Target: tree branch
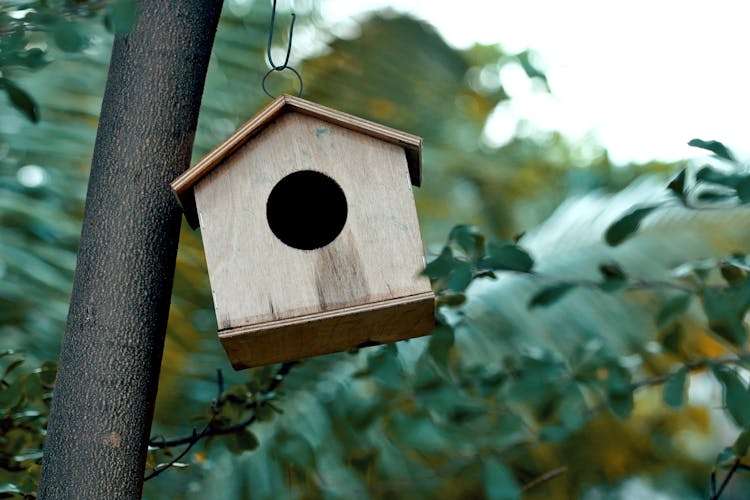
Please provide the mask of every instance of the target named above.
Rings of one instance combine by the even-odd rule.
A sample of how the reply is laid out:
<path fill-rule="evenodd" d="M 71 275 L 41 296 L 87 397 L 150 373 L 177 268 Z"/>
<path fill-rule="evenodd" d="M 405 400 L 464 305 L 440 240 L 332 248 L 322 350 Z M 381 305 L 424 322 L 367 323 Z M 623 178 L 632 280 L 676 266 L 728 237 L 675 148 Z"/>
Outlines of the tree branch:
<path fill-rule="evenodd" d="M 742 464 L 741 463 L 740 458 L 735 458 L 732 466 L 727 474 L 724 478 L 719 488 L 710 498 L 710 500 L 718 500 L 734 474 Z"/>
<path fill-rule="evenodd" d="M 524 493 L 537 486 L 567 472 L 569 468 L 566 466 L 562 466 L 555 469 L 549 471 L 539 476 L 523 486 L 522 491 Z"/>
<path fill-rule="evenodd" d="M 742 363 L 742 362 L 750 360 L 750 352 L 746 351 L 740 351 L 742 352 L 723 355 L 713 358 L 706 358 L 698 360 L 684 362 L 683 366 L 688 372 L 692 372 L 707 368 L 713 365 Z M 641 388 L 659 385 L 663 384 L 674 375 L 674 370 L 670 372 L 649 377 L 632 383 L 630 389 L 634 391 Z"/>
<path fill-rule="evenodd" d="M 145 481 L 154 478 L 183 458 L 198 441 L 205 437 L 238 433 L 254 423 L 257 419 L 257 413 L 253 412 L 249 417 L 237 423 L 222 427 L 213 427 L 223 405 L 222 397 L 223 393 L 223 377 L 218 370 L 217 383 L 219 390 L 218 398 L 212 404 L 212 417 L 199 434 L 194 428 L 191 435 L 167 440 L 165 439 L 151 438 L 149 446 L 161 449 L 187 444 L 187 446 L 179 455 L 163 467 L 156 469 L 146 476 Z M 281 385 L 291 369 L 299 362 L 288 362 L 282 364 L 267 386 L 260 394 L 267 395 L 275 391 Z M 257 403 L 253 403 L 248 409 L 257 409 Z"/>

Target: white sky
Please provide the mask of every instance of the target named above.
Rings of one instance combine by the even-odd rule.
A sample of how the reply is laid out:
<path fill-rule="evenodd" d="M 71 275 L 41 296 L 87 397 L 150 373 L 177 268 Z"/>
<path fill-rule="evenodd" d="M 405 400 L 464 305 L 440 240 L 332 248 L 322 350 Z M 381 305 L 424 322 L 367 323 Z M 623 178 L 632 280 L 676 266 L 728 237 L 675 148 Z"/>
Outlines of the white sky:
<path fill-rule="evenodd" d="M 628 1 L 584 0 L 488 0 L 438 1 L 326 0 L 321 2 L 325 19 L 343 21 L 368 9 L 386 6 L 413 14 L 432 23 L 452 46 L 465 47 L 473 42 L 498 43 L 513 53 L 530 47 L 538 52 L 549 79 L 554 97 L 535 93 L 511 72 L 502 76 L 514 101 L 494 114 L 486 135 L 495 142 L 503 142 L 519 118 L 528 120 L 543 130 L 559 130 L 574 140 L 590 134 L 609 149 L 614 162 L 678 159 L 706 155 L 685 145 L 690 138 L 718 139 L 744 156 L 750 152 L 746 121 L 750 118 L 750 57 L 750 3 L 742 0 L 632 0 Z"/>

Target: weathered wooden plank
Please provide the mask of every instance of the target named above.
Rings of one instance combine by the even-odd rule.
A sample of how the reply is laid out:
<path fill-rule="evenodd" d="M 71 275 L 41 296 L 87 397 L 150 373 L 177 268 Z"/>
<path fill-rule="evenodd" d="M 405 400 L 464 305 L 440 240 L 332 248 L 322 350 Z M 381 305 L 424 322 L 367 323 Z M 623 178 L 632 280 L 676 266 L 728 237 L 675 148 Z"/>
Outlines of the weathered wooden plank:
<path fill-rule="evenodd" d="M 434 297 L 431 291 L 421 294 L 375 303 L 288 319 L 235 328 L 219 332 L 219 337 L 233 367 L 239 369 L 279 362 L 289 361 L 361 347 L 396 341 L 428 334 L 434 329 Z"/>

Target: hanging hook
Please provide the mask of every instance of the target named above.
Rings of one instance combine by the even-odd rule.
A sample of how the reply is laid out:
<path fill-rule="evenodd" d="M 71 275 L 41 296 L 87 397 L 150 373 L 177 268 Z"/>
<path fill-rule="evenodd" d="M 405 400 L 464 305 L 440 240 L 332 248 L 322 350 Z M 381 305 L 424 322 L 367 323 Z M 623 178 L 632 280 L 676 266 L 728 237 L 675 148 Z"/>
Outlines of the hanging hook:
<path fill-rule="evenodd" d="M 272 68 L 277 71 L 281 71 L 287 68 L 288 63 L 291 51 L 294 25 L 296 18 L 296 14 L 292 12 L 291 15 L 291 22 L 289 32 L 288 43 L 285 60 L 282 66 L 276 65 L 272 59 L 271 50 L 275 25 L 276 9 L 276 0 L 273 0 L 271 17 L 269 29 L 269 34 L 267 52 L 268 61 Z"/>
<path fill-rule="evenodd" d="M 288 65 L 292 46 L 293 32 L 296 16 L 294 12 L 291 13 L 291 22 L 289 30 L 288 42 L 285 59 L 282 65 L 276 65 L 272 58 L 271 51 L 273 40 L 273 35 L 275 26 L 276 8 L 276 0 L 273 0 L 271 17 L 269 29 L 269 33 L 267 51 L 267 57 L 271 68 L 264 76 L 262 80 L 262 89 L 269 97 L 274 98 L 274 96 L 270 93 L 266 87 L 266 82 L 268 78 L 272 73 L 287 70 L 291 71 L 296 77 L 299 83 L 299 89 L 297 93 L 298 98 L 302 95 L 303 85 L 302 78 L 298 71 Z"/>

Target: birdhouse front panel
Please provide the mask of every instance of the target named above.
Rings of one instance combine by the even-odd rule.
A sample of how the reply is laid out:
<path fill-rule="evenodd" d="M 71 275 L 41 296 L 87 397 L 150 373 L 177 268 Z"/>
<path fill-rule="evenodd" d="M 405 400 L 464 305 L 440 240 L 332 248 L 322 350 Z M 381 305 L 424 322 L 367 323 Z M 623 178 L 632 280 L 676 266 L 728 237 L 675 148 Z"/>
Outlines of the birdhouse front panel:
<path fill-rule="evenodd" d="M 423 251 L 405 156 L 402 148 L 302 114 L 287 113 L 207 175 L 194 190 L 214 298 L 218 325 L 221 330 L 422 293 L 430 290 L 428 279 L 418 275 L 424 267 Z M 276 209 L 283 217 L 276 235 L 270 222 Z M 275 206 L 270 205 L 272 191 L 284 185 Z M 329 233 L 316 242 L 316 232 Z M 343 199 L 339 203 L 328 203 L 337 196 Z"/>
<path fill-rule="evenodd" d="M 317 106 L 314 113 L 285 112 L 265 121 L 262 128 L 233 146 L 191 187 L 197 218 L 200 224 L 219 329 L 219 335 L 233 365 L 238 368 L 301 358 L 355 347 L 393 341 L 429 333 L 434 325 L 434 299 L 428 279 L 420 274 L 424 266 L 423 250 L 412 192 L 412 177 L 404 146 L 358 130 L 361 119 L 354 128 L 318 112 Z"/>

